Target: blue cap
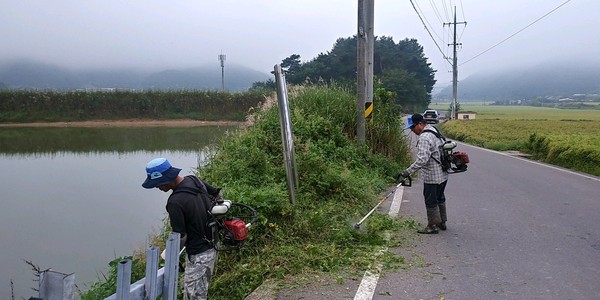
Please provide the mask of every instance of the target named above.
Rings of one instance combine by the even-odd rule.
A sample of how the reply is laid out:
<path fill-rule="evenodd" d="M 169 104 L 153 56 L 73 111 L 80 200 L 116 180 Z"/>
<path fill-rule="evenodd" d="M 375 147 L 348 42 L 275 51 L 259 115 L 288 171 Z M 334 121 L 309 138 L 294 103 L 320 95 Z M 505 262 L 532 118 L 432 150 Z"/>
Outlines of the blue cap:
<path fill-rule="evenodd" d="M 404 130 L 408 129 L 418 124 L 423 122 L 423 116 L 420 114 L 414 114 L 407 117 L 407 125 L 402 129 Z"/>
<path fill-rule="evenodd" d="M 178 176 L 181 169 L 173 167 L 166 158 L 156 158 L 149 162 L 146 167 L 147 178 L 142 185 L 145 188 L 149 189 L 157 187 L 161 185 L 169 183 L 173 181 Z"/>

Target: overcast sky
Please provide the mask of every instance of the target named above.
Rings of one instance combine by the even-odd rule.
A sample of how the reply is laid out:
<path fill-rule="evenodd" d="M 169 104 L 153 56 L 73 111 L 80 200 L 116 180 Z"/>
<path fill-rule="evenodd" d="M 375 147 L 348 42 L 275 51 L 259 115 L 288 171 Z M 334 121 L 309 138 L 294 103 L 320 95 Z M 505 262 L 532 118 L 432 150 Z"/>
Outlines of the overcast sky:
<path fill-rule="evenodd" d="M 77 69 L 92 67 L 140 67 L 148 69 L 196 67 L 212 63 L 220 70 L 218 55 L 222 53 L 228 56 L 224 67 L 229 63 L 241 64 L 266 73 L 291 54 L 300 54 L 302 62 L 310 60 L 320 53 L 330 51 L 337 38 L 353 36 L 357 30 L 357 0 L 125 0 L 0 0 L 0 35 L 2 43 L 0 50 L 0 62 L 25 58 Z M 416 38 L 437 73 L 438 87 L 452 83 L 451 66 L 443 57 L 452 55 L 451 27 L 442 25 L 452 21 L 452 10 L 456 5 L 458 22 L 466 21 L 467 25 L 457 25 L 457 34 L 462 44 L 458 51 L 459 80 L 479 71 L 488 71 L 510 65 L 531 65 L 570 58 L 597 60 L 600 49 L 600 0 L 413 0 L 442 51 L 438 49 L 413 8 L 410 0 L 375 0 L 375 36 L 392 36 L 396 42 L 405 38 Z M 472 58 L 523 29 L 523 31 L 480 56 Z M 531 23 L 559 6 L 557 10 L 524 30 Z"/>

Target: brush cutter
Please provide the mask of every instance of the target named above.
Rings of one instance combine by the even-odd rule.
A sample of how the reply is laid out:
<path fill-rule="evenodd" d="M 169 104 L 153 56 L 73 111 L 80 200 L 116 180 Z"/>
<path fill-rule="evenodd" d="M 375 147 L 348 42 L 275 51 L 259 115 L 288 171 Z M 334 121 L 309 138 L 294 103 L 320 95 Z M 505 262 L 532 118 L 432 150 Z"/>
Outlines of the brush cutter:
<path fill-rule="evenodd" d="M 412 186 L 412 178 L 409 176 L 405 178 L 402 178 L 398 184 L 384 197 L 383 197 L 377 205 L 370 211 L 357 223 L 354 226 L 355 229 L 359 229 L 361 224 L 383 203 L 384 202 L 401 186 L 405 186 L 409 187 Z"/>

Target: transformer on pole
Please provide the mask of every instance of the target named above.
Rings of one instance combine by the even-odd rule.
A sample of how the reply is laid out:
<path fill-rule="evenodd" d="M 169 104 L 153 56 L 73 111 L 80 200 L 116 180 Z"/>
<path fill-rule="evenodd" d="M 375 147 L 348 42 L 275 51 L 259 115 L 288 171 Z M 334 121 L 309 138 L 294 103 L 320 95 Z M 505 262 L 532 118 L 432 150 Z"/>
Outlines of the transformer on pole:
<path fill-rule="evenodd" d="M 219 59 L 222 71 L 222 89 L 224 92 L 224 64 L 226 59 L 226 55 L 222 54 L 221 53 L 218 57 L 218 59 Z"/>

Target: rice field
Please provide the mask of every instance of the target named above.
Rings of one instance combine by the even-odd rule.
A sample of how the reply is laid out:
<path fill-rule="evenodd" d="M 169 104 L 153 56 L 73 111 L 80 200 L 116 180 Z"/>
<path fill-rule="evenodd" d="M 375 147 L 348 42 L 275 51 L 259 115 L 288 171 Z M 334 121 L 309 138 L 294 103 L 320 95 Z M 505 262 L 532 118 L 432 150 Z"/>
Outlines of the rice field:
<path fill-rule="evenodd" d="M 496 150 L 516 150 L 530 154 L 535 159 L 595 175 L 600 176 L 600 110 L 585 110 L 514 106 L 468 105 L 461 104 L 461 111 L 474 111 L 478 113 L 475 120 L 461 120 L 447 122 L 440 126 L 449 137 L 472 144 Z M 447 106 L 441 106 L 433 108 L 440 110 L 446 110 Z"/>

